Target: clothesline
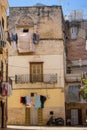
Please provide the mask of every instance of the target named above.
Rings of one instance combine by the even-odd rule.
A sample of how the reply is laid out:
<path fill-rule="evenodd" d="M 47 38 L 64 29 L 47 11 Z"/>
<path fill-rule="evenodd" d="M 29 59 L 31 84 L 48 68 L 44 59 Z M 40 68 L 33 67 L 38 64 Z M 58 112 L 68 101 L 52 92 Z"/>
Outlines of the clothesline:
<path fill-rule="evenodd" d="M 44 104 L 46 100 L 46 96 L 41 95 L 37 95 L 35 96 L 31 97 L 33 96 L 26 96 L 20 97 L 20 103 L 22 103 L 28 107 L 34 107 L 35 109 L 44 108 Z"/>

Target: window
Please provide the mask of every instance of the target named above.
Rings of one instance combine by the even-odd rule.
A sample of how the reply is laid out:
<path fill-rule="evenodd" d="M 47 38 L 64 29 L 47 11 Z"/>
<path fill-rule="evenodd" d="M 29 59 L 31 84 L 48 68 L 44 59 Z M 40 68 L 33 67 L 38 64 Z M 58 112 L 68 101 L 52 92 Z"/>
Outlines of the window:
<path fill-rule="evenodd" d="M 77 27 L 72 27 L 71 30 L 71 39 L 76 39 L 77 37 Z"/>
<path fill-rule="evenodd" d="M 41 62 L 37 62 L 39 63 L 30 63 L 30 81 L 33 82 L 42 82 L 43 80 L 43 63 Z"/>
<path fill-rule="evenodd" d="M 23 29 L 23 33 L 25 33 L 29 32 L 29 29 Z"/>
<path fill-rule="evenodd" d="M 71 72 L 71 67 L 67 67 L 67 74 L 70 74 Z"/>

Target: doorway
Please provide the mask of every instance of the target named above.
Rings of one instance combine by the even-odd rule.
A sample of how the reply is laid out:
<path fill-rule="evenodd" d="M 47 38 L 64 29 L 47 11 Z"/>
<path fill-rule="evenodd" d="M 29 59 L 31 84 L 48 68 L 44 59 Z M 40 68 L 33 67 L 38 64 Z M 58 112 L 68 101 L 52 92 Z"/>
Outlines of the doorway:
<path fill-rule="evenodd" d="M 33 106 L 30 110 L 30 124 L 33 126 L 38 125 L 38 112 Z"/>
<path fill-rule="evenodd" d="M 78 125 L 82 125 L 82 110 L 80 109 L 71 109 L 71 125 L 75 125 L 73 126 Z"/>

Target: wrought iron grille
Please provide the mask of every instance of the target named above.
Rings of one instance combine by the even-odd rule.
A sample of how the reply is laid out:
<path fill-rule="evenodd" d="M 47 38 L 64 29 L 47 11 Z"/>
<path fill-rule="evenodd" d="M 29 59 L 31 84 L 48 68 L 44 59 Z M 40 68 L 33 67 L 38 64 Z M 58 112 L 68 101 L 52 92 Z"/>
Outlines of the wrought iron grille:
<path fill-rule="evenodd" d="M 31 75 L 27 74 L 23 74 L 19 75 L 15 75 L 15 83 L 18 83 L 16 84 L 21 83 L 30 83 L 31 81 L 31 83 L 35 82 L 39 82 L 52 83 L 56 83 L 57 81 L 57 74 L 42 74 L 44 75 L 40 74 L 42 75 L 38 74 L 40 75 L 36 74 Z"/>

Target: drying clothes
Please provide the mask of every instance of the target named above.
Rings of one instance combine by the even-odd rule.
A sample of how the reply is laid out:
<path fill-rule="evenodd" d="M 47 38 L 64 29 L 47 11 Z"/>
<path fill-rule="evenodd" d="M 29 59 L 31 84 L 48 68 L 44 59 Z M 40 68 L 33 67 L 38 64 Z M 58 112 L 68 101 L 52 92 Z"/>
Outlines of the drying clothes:
<path fill-rule="evenodd" d="M 24 33 L 20 32 L 18 34 L 18 50 L 20 53 L 25 52 L 34 52 L 35 51 L 35 47 L 33 41 L 33 32 L 29 31 L 28 33 Z"/>
<path fill-rule="evenodd" d="M 17 32 L 16 34 L 11 33 L 11 39 L 12 43 L 11 43 L 13 48 L 15 49 L 13 50 L 17 50 L 18 37 Z"/>
<path fill-rule="evenodd" d="M 16 40 L 16 45 L 18 42 L 18 37 L 17 33 L 15 34 Z"/>
<path fill-rule="evenodd" d="M 20 97 L 20 103 L 22 103 L 22 97 Z"/>
<path fill-rule="evenodd" d="M 33 33 L 33 43 L 35 44 L 39 43 L 39 35 L 35 33 Z"/>
<path fill-rule="evenodd" d="M 5 82 L 3 82 L 2 85 L 2 96 L 7 96 L 8 84 Z"/>
<path fill-rule="evenodd" d="M 17 46 L 14 40 L 12 43 L 13 50 L 14 48 L 15 52 L 17 50 Z"/>
<path fill-rule="evenodd" d="M 26 97 L 21 97 L 20 99 L 20 103 L 26 104 Z"/>
<path fill-rule="evenodd" d="M 16 34 L 11 33 L 11 40 L 16 42 L 17 45 L 18 40 L 18 36 L 16 32 Z"/>
<path fill-rule="evenodd" d="M 37 109 L 41 108 L 41 102 L 40 97 L 41 96 L 37 95 L 35 101 L 35 109 Z"/>
<path fill-rule="evenodd" d="M 12 80 L 13 79 L 9 78 L 9 81 L 8 81 L 11 86 L 12 86 Z"/>
<path fill-rule="evenodd" d="M 26 96 L 26 105 L 31 107 L 32 105 L 32 98 L 30 96 Z"/>
<path fill-rule="evenodd" d="M 35 107 L 36 96 L 33 96 L 32 99 L 32 107 Z"/>
<path fill-rule="evenodd" d="M 41 95 L 40 97 L 41 103 L 41 108 L 44 108 L 44 102 L 46 101 L 46 97 Z"/>
<path fill-rule="evenodd" d="M 10 83 L 8 87 L 7 94 L 8 96 L 12 95 L 12 87 Z"/>
<path fill-rule="evenodd" d="M 9 83 L 3 82 L 2 85 L 2 96 L 7 96 L 8 84 Z"/>

